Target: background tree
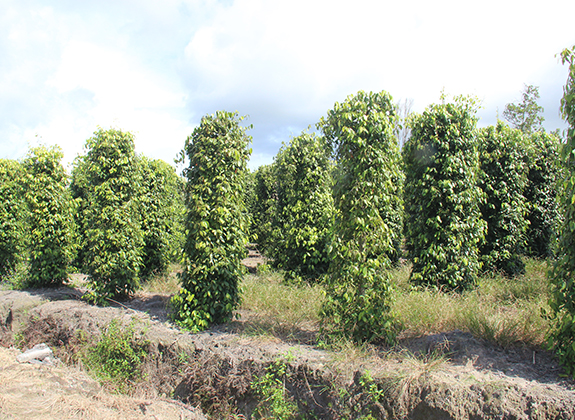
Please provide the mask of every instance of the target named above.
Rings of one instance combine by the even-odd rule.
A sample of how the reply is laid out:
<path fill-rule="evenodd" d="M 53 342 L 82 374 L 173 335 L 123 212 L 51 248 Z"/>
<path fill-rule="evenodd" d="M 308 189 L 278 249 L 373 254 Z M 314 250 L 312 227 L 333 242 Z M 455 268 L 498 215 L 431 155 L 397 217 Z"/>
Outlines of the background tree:
<path fill-rule="evenodd" d="M 107 298 L 120 299 L 130 296 L 139 286 L 139 274 L 142 263 L 142 249 L 144 244 L 138 209 L 139 204 L 138 195 L 140 191 L 137 160 L 134 150 L 134 138 L 132 134 L 115 129 L 104 130 L 100 128 L 86 143 L 87 154 L 83 162 L 86 180 L 85 203 L 83 207 L 85 223 L 84 228 L 84 263 L 89 279 L 89 285 L 94 300 L 101 301 Z"/>
<path fill-rule="evenodd" d="M 472 98 L 457 97 L 455 102 L 429 106 L 421 115 L 414 115 L 410 121 L 412 135 L 403 148 L 406 178 L 405 186 L 406 246 L 413 264 L 411 279 L 413 283 L 452 289 L 467 288 L 475 284 L 480 266 L 478 248 L 484 236 L 485 225 L 480 216 L 479 207 L 482 197 L 481 191 L 477 185 L 479 165 L 475 114 L 477 107 Z"/>
<path fill-rule="evenodd" d="M 277 199 L 273 218 L 274 232 L 271 256 L 277 266 L 287 271 L 288 277 L 294 279 L 316 279 L 325 273 L 328 266 L 327 245 L 333 217 L 333 200 L 331 190 L 331 170 L 330 155 L 324 139 L 313 134 L 303 133 L 299 136 L 291 139 L 288 145 L 283 145 L 275 159 L 275 174 L 277 189 Z"/>
<path fill-rule="evenodd" d="M 139 194 L 139 208 L 144 242 L 143 255 L 143 263 L 141 271 L 141 277 L 146 278 L 155 273 L 165 272 L 168 268 L 170 262 L 176 260 L 178 251 L 183 248 L 184 238 L 183 223 L 185 215 L 185 207 L 183 197 L 183 182 L 176 173 L 174 168 L 162 160 L 153 160 L 141 155 L 138 160 L 141 190 Z"/>
<path fill-rule="evenodd" d="M 390 282 L 386 270 L 390 265 L 390 255 L 395 252 L 395 243 L 401 235 L 403 175 L 401 171 L 400 156 L 397 140 L 393 133 L 397 120 L 396 109 L 388 92 L 368 93 L 360 91 L 356 95 L 348 97 L 344 103 L 337 103 L 317 125 L 334 148 L 337 167 L 334 191 L 334 201 L 336 212 L 333 237 L 330 249 L 331 264 L 326 286 L 327 296 L 322 308 L 322 329 L 331 334 L 348 336 L 356 341 L 394 340 L 394 324 L 390 309 Z"/>
<path fill-rule="evenodd" d="M 562 175 L 562 171 L 559 152 L 560 144 L 559 138 L 555 135 L 542 132 L 534 132 L 528 138 L 529 145 L 527 183 L 524 193 L 525 200 L 528 205 L 527 219 L 529 223 L 526 234 L 526 250 L 528 255 L 539 258 L 548 258 L 553 256 L 557 234 L 560 228 L 562 216 L 559 207 L 557 197 L 560 179 Z"/>
<path fill-rule="evenodd" d="M 174 320 L 183 327 L 195 331 L 203 330 L 213 323 L 227 322 L 240 301 L 238 283 L 244 271 L 241 261 L 245 253 L 248 223 L 244 199 L 247 161 L 251 152 L 248 148 L 251 138 L 246 135 L 246 129 L 240 126 L 242 119 L 237 113 L 219 111 L 214 115 L 204 116 L 200 124 L 186 140 L 184 151 L 190 165 L 183 171 L 186 178 L 186 200 L 187 212 L 186 225 L 187 237 L 184 249 L 185 269 L 182 275 L 182 290 L 172 298 Z"/>
<path fill-rule="evenodd" d="M 575 376 L 575 46 L 570 49 L 565 49 L 561 54 L 563 64 L 568 64 L 569 69 L 568 76 L 561 102 L 561 110 L 564 118 L 568 124 L 567 141 L 562 150 L 561 154 L 566 172 L 562 187 L 561 200 L 564 207 L 565 217 L 562 228 L 557 257 L 551 275 L 551 280 L 554 287 L 553 296 L 550 302 L 551 312 L 550 316 L 554 327 L 548 337 L 549 342 L 554 348 L 560 361 L 569 375 Z"/>
<path fill-rule="evenodd" d="M 542 124 L 545 118 L 541 115 L 544 111 L 544 108 L 538 105 L 537 101 L 540 97 L 538 87 L 533 85 L 525 85 L 521 103 L 516 104 L 512 103 L 506 105 L 502 116 L 515 128 L 524 133 L 531 133 L 537 131 L 543 131 Z"/>
<path fill-rule="evenodd" d="M 25 230 L 27 211 L 23 197 L 22 187 L 24 175 L 24 170 L 18 161 L 4 159 L 0 159 L 0 280 L 14 270 L 19 261 L 23 260 L 23 254 L 26 249 L 25 243 L 26 239 Z"/>
<path fill-rule="evenodd" d="M 60 162 L 63 157 L 63 151 L 58 147 L 47 148 L 41 146 L 30 150 L 23 162 L 26 174 L 24 198 L 28 207 L 28 226 L 30 263 L 28 281 L 28 285 L 35 287 L 54 286 L 60 285 L 68 279 L 68 268 L 71 262 L 73 254 L 75 224 L 73 217 L 75 205 L 67 187 L 67 175 Z"/>
<path fill-rule="evenodd" d="M 500 270 L 510 276 L 517 275 L 523 273 L 525 265 L 520 256 L 525 246 L 526 232 L 528 226 L 527 215 L 527 204 L 523 195 L 527 180 L 526 153 L 526 146 L 521 130 L 511 128 L 499 120 L 497 125 L 481 129 L 479 134 L 481 175 L 479 184 L 486 196 L 486 201 L 482 203 L 481 208 L 482 217 L 487 223 L 487 230 L 486 239 L 480 250 L 484 270 L 489 271 Z"/>

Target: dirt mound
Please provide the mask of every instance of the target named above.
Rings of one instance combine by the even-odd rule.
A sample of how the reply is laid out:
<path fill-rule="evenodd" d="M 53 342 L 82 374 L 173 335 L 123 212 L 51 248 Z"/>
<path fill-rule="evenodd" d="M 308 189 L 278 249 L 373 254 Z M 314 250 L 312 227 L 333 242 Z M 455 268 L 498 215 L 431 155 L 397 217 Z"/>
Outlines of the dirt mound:
<path fill-rule="evenodd" d="M 135 385 L 132 398 L 107 395 L 78 368 L 56 367 L 52 368 L 15 364 L 15 350 L 3 350 L 0 371 L 0 415 L 17 417 L 33 404 L 22 403 L 19 409 L 16 401 L 38 401 L 38 406 L 29 417 L 62 418 L 80 413 L 87 418 L 146 418 L 161 412 L 161 418 L 202 418 L 189 407 L 198 405 L 216 418 L 223 418 L 234 413 L 250 417 L 255 409 L 263 404 L 262 397 L 253 388 L 252 383 L 266 377 L 279 362 L 286 369 L 279 383 L 286 389 L 286 399 L 296 403 L 300 411 L 324 419 L 358 418 L 369 415 L 384 419 L 575 419 L 575 392 L 573 382 L 561 378 L 559 369 L 552 356 L 540 349 L 515 347 L 502 349 L 476 339 L 468 333 L 458 331 L 403 340 L 395 349 L 374 348 L 368 351 L 328 352 L 309 345 L 288 343 L 273 337 L 252 337 L 243 335 L 231 323 L 197 334 L 182 332 L 166 321 L 167 295 L 142 295 L 120 306 L 104 308 L 89 305 L 79 299 L 81 291 L 63 288 L 54 290 L 29 292 L 0 292 L 0 339 L 5 346 L 25 342 L 27 347 L 43 342 L 50 344 L 61 361 L 72 363 L 81 343 L 79 337 L 97 337 L 112 319 L 139 326 L 149 343 L 149 354 L 143 367 L 146 381 Z M 11 377 L 22 378 L 22 382 L 11 381 L 9 386 L 2 386 Z M 66 398 L 79 400 L 80 408 Z M 126 410 L 118 414 L 117 405 Z"/>

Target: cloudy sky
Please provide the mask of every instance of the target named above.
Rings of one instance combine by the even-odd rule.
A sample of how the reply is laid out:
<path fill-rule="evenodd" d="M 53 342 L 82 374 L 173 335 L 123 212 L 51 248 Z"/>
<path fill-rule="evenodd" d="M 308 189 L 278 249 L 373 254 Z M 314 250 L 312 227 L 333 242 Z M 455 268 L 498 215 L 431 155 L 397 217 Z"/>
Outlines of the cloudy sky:
<path fill-rule="evenodd" d="M 575 2 L 563 0 L 529 1 L 484 0 L 480 2 L 416 0 L 393 1 L 381 0 L 67 0 L 0 0 L 0 158 L 21 159 L 30 146 L 59 144 L 64 150 L 66 165 L 71 162 L 97 127 L 115 127 L 135 133 L 137 152 L 171 163 L 203 115 L 219 110 L 238 111 L 254 128 L 249 132 L 253 138 L 251 168 L 271 162 L 282 143 L 318 121 L 333 105 L 359 90 L 388 91 L 396 101 L 413 98 L 413 110 L 420 113 L 428 105 L 438 101 L 442 90 L 451 95 L 472 94 L 481 99 L 480 126 L 493 124 L 508 102 L 519 102 L 525 83 L 539 86 L 547 131 L 566 127 L 559 115 L 559 103 L 567 74 L 555 54 L 575 43 L 573 24 Z"/>

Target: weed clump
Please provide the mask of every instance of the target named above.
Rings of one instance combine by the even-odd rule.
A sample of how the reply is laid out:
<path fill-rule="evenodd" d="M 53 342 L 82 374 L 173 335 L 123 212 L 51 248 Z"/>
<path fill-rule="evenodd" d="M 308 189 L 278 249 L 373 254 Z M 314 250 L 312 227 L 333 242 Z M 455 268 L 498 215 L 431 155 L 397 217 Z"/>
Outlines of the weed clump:
<path fill-rule="evenodd" d="M 82 356 L 82 360 L 88 371 L 98 379 L 105 386 L 119 393 L 127 393 L 129 386 L 141 378 L 140 368 L 148 353 L 148 341 L 136 338 L 135 327 L 133 323 L 124 328 L 116 320 L 112 320 L 106 328 L 98 342 L 86 348 Z"/>

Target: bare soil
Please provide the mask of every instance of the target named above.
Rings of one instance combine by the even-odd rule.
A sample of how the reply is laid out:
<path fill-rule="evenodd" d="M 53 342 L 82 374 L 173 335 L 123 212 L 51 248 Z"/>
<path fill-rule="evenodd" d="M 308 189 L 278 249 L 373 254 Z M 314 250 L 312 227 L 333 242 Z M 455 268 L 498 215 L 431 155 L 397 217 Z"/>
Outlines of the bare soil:
<path fill-rule="evenodd" d="M 21 291 L 0 291 L 0 344 L 5 348 L 0 347 L 0 418 L 19 419 L 101 418 L 152 419 L 251 418 L 254 408 L 261 403 L 249 385 L 275 360 L 284 359 L 289 371 L 285 381 L 288 397 L 297 402 L 300 410 L 311 418 L 332 419 L 360 418 L 369 414 L 380 419 L 575 419 L 575 383 L 560 376 L 562 372 L 553 356 L 542 349 L 517 346 L 504 349 L 474 338 L 471 334 L 459 331 L 404 339 L 394 348 L 375 347 L 365 351 L 335 353 L 276 337 L 249 336 L 242 332 L 253 314 L 245 313 L 239 321 L 215 327 L 196 335 L 181 331 L 167 320 L 169 295 L 140 294 L 131 300 L 105 308 L 91 305 L 81 300 L 83 290 L 63 287 L 56 289 Z M 143 368 L 146 379 L 133 385 L 130 397 L 112 394 L 85 373 L 77 356 L 86 337 L 96 339 L 113 318 L 125 324 L 134 323 L 149 342 L 149 355 Z M 63 363 L 56 366 L 18 364 L 15 358 L 19 351 L 43 342 L 49 345 Z M 374 381 L 366 383 L 366 371 Z"/>

